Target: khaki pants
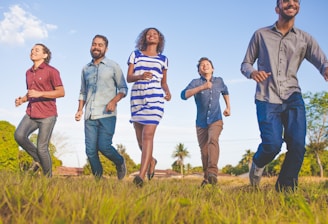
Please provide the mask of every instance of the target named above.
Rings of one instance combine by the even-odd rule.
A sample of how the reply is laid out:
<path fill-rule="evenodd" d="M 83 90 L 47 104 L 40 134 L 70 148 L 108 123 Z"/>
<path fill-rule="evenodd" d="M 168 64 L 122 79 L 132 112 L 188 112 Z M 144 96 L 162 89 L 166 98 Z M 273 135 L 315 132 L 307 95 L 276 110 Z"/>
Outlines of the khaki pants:
<path fill-rule="evenodd" d="M 208 179 L 208 175 L 211 174 L 217 176 L 218 172 L 218 168 L 219 152 L 220 152 L 219 145 L 219 137 L 223 128 L 223 120 L 219 120 L 211 124 L 206 128 L 204 128 L 196 127 L 197 135 L 199 146 L 201 150 L 201 155 L 202 163 L 204 174 L 204 179 L 206 180 Z"/>

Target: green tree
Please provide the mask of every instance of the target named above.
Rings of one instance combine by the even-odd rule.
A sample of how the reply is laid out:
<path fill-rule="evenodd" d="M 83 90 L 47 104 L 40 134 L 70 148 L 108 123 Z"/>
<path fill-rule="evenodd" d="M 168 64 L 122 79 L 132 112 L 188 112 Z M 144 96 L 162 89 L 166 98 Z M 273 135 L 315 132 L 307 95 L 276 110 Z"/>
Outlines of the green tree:
<path fill-rule="evenodd" d="M 233 166 L 229 164 L 222 168 L 222 173 L 233 175 L 240 175 L 248 172 L 250 169 L 252 163 L 252 159 L 254 154 L 250 149 L 247 149 L 242 157 L 242 158 L 237 165 L 238 166 L 233 167 Z"/>
<path fill-rule="evenodd" d="M 247 149 L 245 154 L 242 156 L 242 160 L 241 161 L 242 165 L 246 165 L 248 166 L 248 170 L 250 170 L 252 164 L 252 160 L 255 153 L 250 150 L 251 149 Z"/>
<path fill-rule="evenodd" d="M 309 142 L 307 146 L 309 151 L 315 153 L 316 160 L 320 170 L 320 177 L 324 177 L 324 169 L 321 162 L 320 155 L 326 149 L 328 145 L 328 128 L 327 130 L 328 124 L 328 92 L 324 92 L 313 93 L 315 94 L 309 92 L 303 95 L 305 100 L 307 124 L 307 135 Z"/>
<path fill-rule="evenodd" d="M 175 160 L 171 165 L 172 170 L 178 173 L 182 172 L 181 171 L 180 163 L 179 165 L 177 160 Z"/>
<path fill-rule="evenodd" d="M 321 158 L 322 164 L 323 164 L 324 174 L 325 177 L 328 177 L 328 150 L 324 150 L 320 158 Z"/>
<path fill-rule="evenodd" d="M 312 170 L 312 165 L 316 165 L 316 161 L 312 158 L 311 158 L 313 154 L 313 153 L 306 152 L 304 158 L 302 166 L 300 171 L 299 176 L 313 176 L 314 174 L 314 172 Z M 317 175 L 318 174 L 314 175 L 317 176 Z"/>
<path fill-rule="evenodd" d="M 19 170 L 18 155 L 18 145 L 15 140 L 14 138 L 15 126 L 6 121 L 0 121 L 0 170 L 8 170 L 15 171 Z"/>
<path fill-rule="evenodd" d="M 234 167 L 230 164 L 228 164 L 222 168 L 222 173 L 232 175 L 234 175 Z"/>
<path fill-rule="evenodd" d="M 180 166 L 180 172 L 182 176 L 184 173 L 184 159 L 185 157 L 189 157 L 189 151 L 185 148 L 184 144 L 180 143 L 175 147 L 175 150 L 172 155 L 173 158 L 177 158 L 176 163 L 176 164 Z"/>
<path fill-rule="evenodd" d="M 203 171 L 203 167 L 202 166 L 198 166 L 196 167 L 192 167 L 191 170 L 192 173 L 202 173 Z"/>
<path fill-rule="evenodd" d="M 249 165 L 244 164 L 243 165 L 240 161 L 235 167 L 230 164 L 227 165 L 223 167 L 221 171 L 222 173 L 231 175 L 236 176 L 241 175 L 247 173 L 249 169 L 248 166 Z"/>

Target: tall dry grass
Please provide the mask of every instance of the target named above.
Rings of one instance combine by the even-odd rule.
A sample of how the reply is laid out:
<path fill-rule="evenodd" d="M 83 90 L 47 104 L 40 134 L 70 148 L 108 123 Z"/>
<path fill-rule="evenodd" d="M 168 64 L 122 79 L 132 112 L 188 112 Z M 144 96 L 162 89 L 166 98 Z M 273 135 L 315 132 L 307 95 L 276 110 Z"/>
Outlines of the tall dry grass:
<path fill-rule="evenodd" d="M 92 177 L 72 177 L 68 178 L 56 177 L 49 179 L 42 177 L 34 177 L 12 173 L 0 172 L 1 185 L 0 192 L 0 223 L 84 223 L 203 223 L 311 223 L 328 223 L 328 180 L 313 178 L 301 178 L 299 189 L 296 193 L 277 193 L 274 189 L 274 178 L 263 178 L 260 190 L 255 190 L 249 186 L 247 178 L 229 177 L 220 177 L 218 185 L 214 187 L 210 186 L 199 188 L 201 179 L 155 179 L 145 183 L 144 187 L 140 189 L 135 187 L 132 183 L 132 178 L 126 178 L 122 181 L 110 178 L 95 181 Z"/>

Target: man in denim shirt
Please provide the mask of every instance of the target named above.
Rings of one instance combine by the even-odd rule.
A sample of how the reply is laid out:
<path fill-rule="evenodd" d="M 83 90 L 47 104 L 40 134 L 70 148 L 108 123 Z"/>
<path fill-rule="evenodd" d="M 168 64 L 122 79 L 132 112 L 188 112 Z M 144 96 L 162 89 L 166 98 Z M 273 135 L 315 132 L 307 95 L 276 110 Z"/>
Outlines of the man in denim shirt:
<path fill-rule="evenodd" d="M 257 84 L 255 98 L 258 122 L 261 134 L 262 142 L 254 156 L 252 166 L 249 174 L 251 185 L 258 187 L 263 172 L 264 166 L 271 162 L 280 151 L 283 141 L 286 142 L 288 152 L 287 152 L 278 178 L 275 186 L 277 191 L 293 191 L 297 188 L 298 182 L 298 175 L 302 165 L 305 151 L 306 123 L 306 115 L 304 103 L 297 77 L 297 72 L 303 60 L 306 59 L 318 69 L 326 81 L 328 80 L 328 62 L 326 57 L 313 37 L 301 30 L 294 27 L 295 18 L 300 9 L 300 0 L 277 0 L 275 11 L 279 16 L 278 20 L 274 25 L 257 30 L 254 34 L 250 42 L 244 59 L 241 66 L 241 71 L 247 78 L 255 80 Z M 257 59 L 258 70 L 252 67 Z"/>
<path fill-rule="evenodd" d="M 230 116 L 230 102 L 228 90 L 221 77 L 213 77 L 214 68 L 211 60 L 205 57 L 204 57 L 199 60 L 197 67 L 201 78 L 193 79 L 185 89 L 181 93 L 181 98 L 186 101 L 189 97 L 194 96 L 195 101 L 197 108 L 196 128 L 198 141 L 201 151 L 201 156 L 204 175 L 204 179 L 201 186 L 203 186 L 209 183 L 213 185 L 217 183 L 219 152 L 219 144 L 218 142 L 220 134 L 223 128 L 223 124 L 219 98 L 221 93 L 225 101 L 226 107 L 223 113 L 226 116 Z"/>
<path fill-rule="evenodd" d="M 86 153 L 91 166 L 92 172 L 96 178 L 100 178 L 104 172 L 98 154 L 98 150 L 116 165 L 117 172 L 117 176 L 119 180 L 123 179 L 126 173 L 126 167 L 124 158 L 122 157 L 112 145 L 112 140 L 115 130 L 117 109 L 116 111 L 117 104 L 122 98 L 126 96 L 128 90 L 126 82 L 120 66 L 115 62 L 105 57 L 105 54 L 108 49 L 108 39 L 104 36 L 100 35 L 96 35 L 93 39 L 90 51 L 93 60 L 84 67 L 82 71 L 81 84 L 79 99 L 78 110 L 75 116 L 76 122 L 81 119 L 83 112 L 83 108 L 85 105 L 85 135 Z"/>

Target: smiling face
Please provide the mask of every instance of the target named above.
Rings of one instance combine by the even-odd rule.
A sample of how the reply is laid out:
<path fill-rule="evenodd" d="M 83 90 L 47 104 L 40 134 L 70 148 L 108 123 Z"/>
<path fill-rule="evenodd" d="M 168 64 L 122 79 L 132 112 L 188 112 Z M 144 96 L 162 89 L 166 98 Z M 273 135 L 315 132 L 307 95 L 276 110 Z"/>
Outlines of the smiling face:
<path fill-rule="evenodd" d="M 276 9 L 276 13 L 279 14 L 280 17 L 286 20 L 290 20 L 294 18 L 298 13 L 300 9 L 300 0 L 279 0 L 277 3 Z"/>
<path fill-rule="evenodd" d="M 158 44 L 160 40 L 159 33 L 158 34 L 157 30 L 153 29 L 149 29 L 147 33 L 146 34 L 146 40 L 147 44 Z"/>
<path fill-rule="evenodd" d="M 199 74 L 205 77 L 209 77 L 213 75 L 214 69 L 211 62 L 209 60 L 205 59 L 199 62 L 198 69 Z"/>
<path fill-rule="evenodd" d="M 36 62 L 42 63 L 48 56 L 47 52 L 46 54 L 42 46 L 40 45 L 34 45 L 34 46 L 31 50 L 30 54 L 30 58 L 34 63 L 38 63 Z"/>
<path fill-rule="evenodd" d="M 107 46 L 105 40 L 99 37 L 95 37 L 93 40 L 90 51 L 91 55 L 94 60 L 98 60 L 103 58 L 104 57 L 107 50 Z"/>

